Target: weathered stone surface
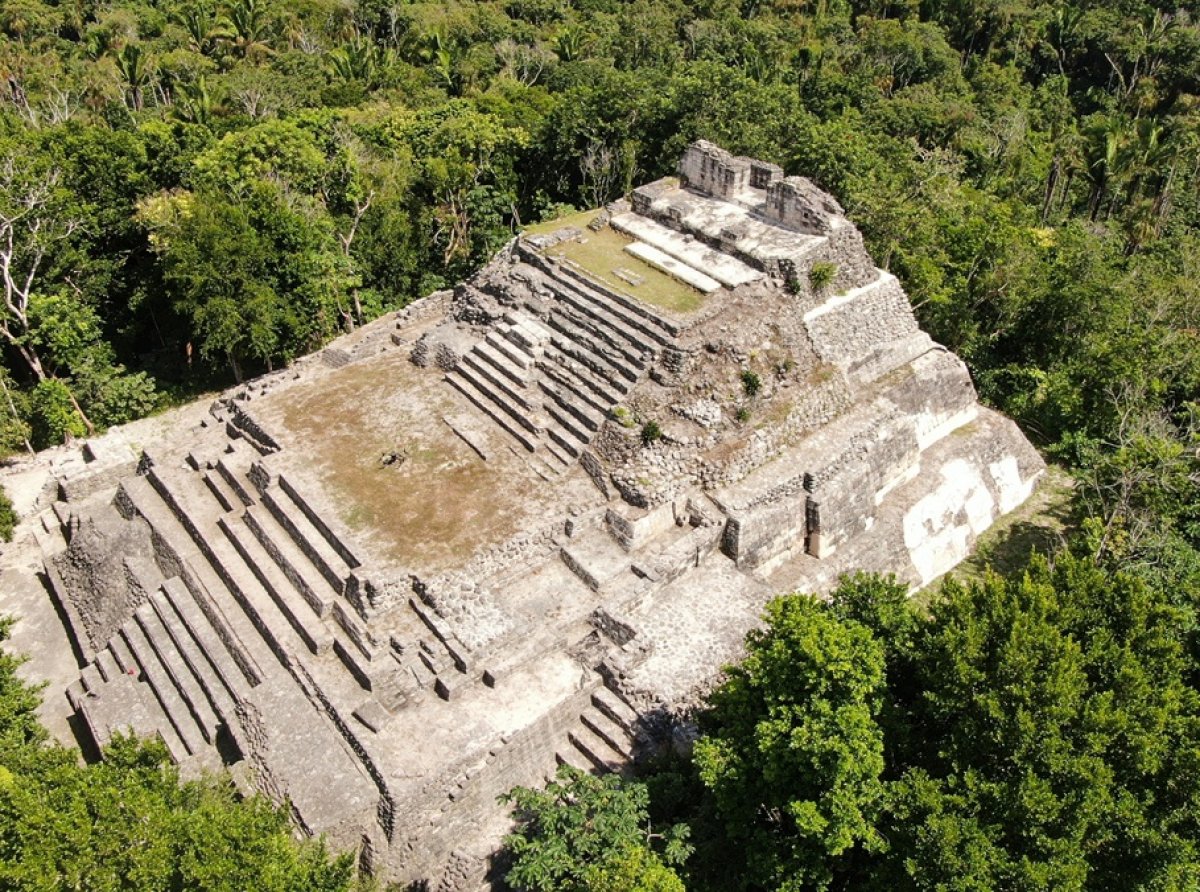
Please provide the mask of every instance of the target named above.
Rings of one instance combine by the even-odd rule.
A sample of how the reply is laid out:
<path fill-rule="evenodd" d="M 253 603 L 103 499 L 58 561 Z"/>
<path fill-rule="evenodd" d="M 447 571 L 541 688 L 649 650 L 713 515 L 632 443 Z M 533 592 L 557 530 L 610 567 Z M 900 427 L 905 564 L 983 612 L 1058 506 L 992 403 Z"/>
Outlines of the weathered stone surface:
<path fill-rule="evenodd" d="M 518 239 L 472 279 L 347 336 L 323 352 L 225 395 L 200 422 L 163 435 L 133 467 L 128 450 L 94 448 L 61 468 L 60 501 L 36 501 L 25 546 L 38 552 L 87 665 L 65 691 L 79 722 L 100 744 L 121 727 L 161 736 L 186 771 L 225 762 L 270 796 L 289 800 L 299 827 L 353 847 L 383 878 L 444 889 L 477 888 L 508 820 L 495 797 L 516 784 L 536 784 L 563 762 L 605 772 L 648 748 L 687 739 L 687 713 L 732 659 L 772 593 L 829 588 L 848 569 L 894 572 L 917 588 L 954 566 L 988 525 L 1027 497 L 1044 466 L 1013 423 L 979 406 L 965 366 L 919 331 L 898 281 L 875 268 L 840 206 L 808 181 L 700 142 L 681 161 L 680 178 L 643 186 L 588 225 Z M 625 250 L 627 233 L 652 240 L 708 292 L 666 278 Z M 816 293 L 807 277 L 815 262 L 837 266 L 831 281 Z M 596 260 L 588 239 L 612 246 L 613 257 Z"/>

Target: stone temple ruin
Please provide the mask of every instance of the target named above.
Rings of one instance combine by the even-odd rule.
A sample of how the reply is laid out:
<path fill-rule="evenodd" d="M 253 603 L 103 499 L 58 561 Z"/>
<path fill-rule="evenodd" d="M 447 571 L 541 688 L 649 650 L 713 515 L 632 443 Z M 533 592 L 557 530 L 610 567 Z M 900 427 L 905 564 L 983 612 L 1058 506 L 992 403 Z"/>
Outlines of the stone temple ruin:
<path fill-rule="evenodd" d="M 841 573 L 858 568 L 894 573 L 917 588 L 955 566 L 984 528 L 1027 498 L 1044 465 L 1012 422 L 979 405 L 964 364 L 920 331 L 897 279 L 874 266 L 841 207 L 807 180 L 699 141 L 682 158 L 678 175 L 636 189 L 629 200 L 526 232 L 470 280 L 345 337 L 326 350 L 220 398 L 204 421 L 132 456 L 106 453 L 102 441 L 58 468 L 57 499 L 37 520 L 45 574 L 85 663 L 66 693 L 80 725 L 100 746 L 122 728 L 161 738 L 185 772 L 231 765 L 239 782 L 287 803 L 303 831 L 326 834 L 390 881 L 428 880 L 431 888 L 478 888 L 507 820 L 495 797 L 517 784 L 537 784 L 563 762 L 607 772 L 686 729 L 687 710 L 714 682 L 773 593 L 827 590 Z"/>

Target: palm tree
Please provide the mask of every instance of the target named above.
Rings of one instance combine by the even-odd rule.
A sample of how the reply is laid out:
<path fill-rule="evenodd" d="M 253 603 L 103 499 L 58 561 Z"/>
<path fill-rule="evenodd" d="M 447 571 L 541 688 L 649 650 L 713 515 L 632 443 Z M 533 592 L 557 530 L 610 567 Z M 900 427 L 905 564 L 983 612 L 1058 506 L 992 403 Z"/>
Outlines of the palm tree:
<path fill-rule="evenodd" d="M 239 57 L 251 60 L 260 59 L 273 53 L 270 41 L 274 28 L 274 24 L 263 5 L 257 0 L 235 0 L 227 8 L 221 23 L 222 35 Z"/>
<path fill-rule="evenodd" d="M 175 117 L 186 122 L 208 126 L 211 122 L 214 104 L 208 89 L 204 76 L 200 75 L 194 82 L 186 83 L 180 85 L 174 108 Z"/>
<path fill-rule="evenodd" d="M 144 102 L 143 91 L 150 80 L 152 65 L 135 42 L 126 45 L 116 57 L 115 62 L 128 90 L 126 105 L 136 111 L 142 110 Z"/>
<path fill-rule="evenodd" d="M 188 35 L 190 48 L 201 55 L 210 56 L 217 51 L 220 32 L 212 8 L 202 4 L 189 4 L 174 17 L 177 24 L 181 26 Z"/>

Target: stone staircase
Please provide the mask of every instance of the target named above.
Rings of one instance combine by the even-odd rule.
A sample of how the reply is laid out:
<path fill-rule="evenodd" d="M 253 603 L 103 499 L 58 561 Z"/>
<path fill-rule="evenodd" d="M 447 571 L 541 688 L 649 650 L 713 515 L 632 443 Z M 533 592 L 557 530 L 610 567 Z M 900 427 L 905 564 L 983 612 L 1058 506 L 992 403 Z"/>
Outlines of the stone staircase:
<path fill-rule="evenodd" d="M 539 411 L 532 383 L 545 339 L 545 330 L 539 323 L 522 314 L 509 314 L 502 326 L 492 331 L 466 354 L 456 369 L 446 375 L 447 381 L 531 453 L 538 453 L 547 421 Z"/>
<path fill-rule="evenodd" d="M 132 616 L 67 691 L 68 700 L 82 718 L 99 747 L 108 743 L 115 728 L 129 727 L 142 736 L 159 736 L 177 763 L 215 769 L 221 765 L 220 755 L 242 745 L 237 707 L 258 680 L 243 673 L 219 633 L 179 576 L 166 580 Z"/>
<path fill-rule="evenodd" d="M 177 468 L 147 457 L 140 475 L 122 481 L 115 503 L 122 515 L 146 520 L 167 580 L 142 586 L 149 593 L 68 690 L 68 697 L 98 746 L 106 745 L 118 729 L 161 738 L 178 764 L 200 770 L 248 758 L 261 769 L 286 763 L 288 777 L 259 779 L 265 791 L 292 798 L 302 823 L 319 828 L 322 814 L 344 814 L 363 798 L 362 783 L 373 784 L 381 815 L 392 808 L 387 786 L 375 763 L 373 739 L 397 712 L 433 693 L 446 697 L 466 668 L 463 647 L 413 600 L 388 612 L 384 642 L 373 636 L 348 593 L 361 569 L 352 549 L 309 506 L 287 479 L 264 468 L 258 452 L 235 438 L 217 455 L 192 454 Z M 342 778 L 344 789 L 323 792 L 321 778 Z"/>
<path fill-rule="evenodd" d="M 611 689 L 601 686 L 592 693 L 589 705 L 567 731 L 565 739 L 555 751 L 556 765 L 568 764 L 586 773 L 603 774 L 621 771 L 632 762 L 636 752 L 637 714 L 628 703 Z"/>
<path fill-rule="evenodd" d="M 645 374 L 658 352 L 675 347 L 676 328 L 631 298 L 619 299 L 579 271 L 537 258 L 538 267 L 553 273 L 545 279 L 553 299 L 547 316 L 540 321 L 522 312 L 506 313 L 503 324 L 475 345 L 445 379 L 533 455 L 540 457 L 551 471 L 559 474 L 578 459 L 612 410 Z"/>

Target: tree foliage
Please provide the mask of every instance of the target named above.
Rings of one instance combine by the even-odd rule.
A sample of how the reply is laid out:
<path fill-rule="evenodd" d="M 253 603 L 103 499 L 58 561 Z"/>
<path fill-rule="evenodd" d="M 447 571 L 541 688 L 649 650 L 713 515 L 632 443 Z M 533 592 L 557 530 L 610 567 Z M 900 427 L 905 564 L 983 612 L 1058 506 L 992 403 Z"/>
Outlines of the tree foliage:
<path fill-rule="evenodd" d="M 1155 577 L 1102 563 L 1093 550 L 1037 557 L 1007 578 L 992 574 L 968 584 L 949 579 L 928 614 L 912 609 L 904 585 L 864 573 L 844 578 L 828 603 L 792 594 L 771 603 L 764 628 L 748 637 L 746 658 L 710 698 L 690 766 L 650 777 L 651 788 L 665 797 L 658 819 L 687 820 L 694 830 L 698 850 L 686 866 L 689 889 L 1061 889 L 1083 890 L 1191 888 L 1200 878 L 1200 764 L 1200 652 L 1196 620 L 1200 575 L 1178 566 Z"/>
<path fill-rule="evenodd" d="M 259 371 L 471 271 L 522 224 L 564 204 L 597 205 L 666 172 L 689 140 L 702 136 L 804 173 L 835 193 L 863 229 L 877 262 L 901 276 L 928 330 L 969 361 L 984 396 L 1072 461 L 1081 435 L 1101 453 L 1118 443 L 1127 408 L 1113 382 L 1132 382 L 1140 417 L 1173 419 L 1196 392 L 1197 170 L 1200 25 L 1190 10 L 1131 3 L 974 2 L 803 4 L 788 2 L 488 2 L 435 4 L 229 2 L 88 5 L 19 0 L 0 16 L 0 52 L 7 85 L 0 93 L 0 158 L 18 158 L 0 185 L 18 270 L 35 269 L 31 290 L 16 276 L 7 287 L 4 362 L 21 391 L 54 376 L 69 390 L 84 429 L 152 409 L 161 390 L 172 398 Z M 188 204 L 193 228 L 215 220 L 267 225 L 261 246 L 312 252 L 319 294 L 306 293 L 258 262 L 242 266 L 233 303 L 201 262 L 185 263 L 145 207 Z M 23 305 L 42 298 L 65 300 L 99 320 L 86 366 L 44 369 Z M 97 356 L 121 371 L 101 382 Z M 61 425 L 39 425 L 39 446 L 59 430 Z M 12 216 L 24 195 L 37 213 Z"/>
<path fill-rule="evenodd" d="M 711 710 L 702 726 L 705 733 L 695 746 L 695 761 L 701 781 L 712 792 L 728 843 L 727 854 L 738 888 L 827 889 L 832 879 L 829 863 L 856 847 L 877 851 L 884 842 L 875 829 L 875 819 L 882 798 L 883 740 L 876 722 L 884 679 L 882 649 L 867 629 L 852 621 L 837 622 L 820 603 L 803 595 L 774 600 L 767 608 L 767 629 L 749 633 L 746 660 L 729 670 L 727 681 L 710 697 Z"/>
<path fill-rule="evenodd" d="M 517 831 L 506 839 L 506 848 L 513 860 L 505 879 L 517 889 L 541 892 L 682 892 L 684 886 L 670 865 L 680 863 L 690 854 L 685 826 L 672 827 L 662 834 L 652 834 L 647 815 L 648 795 L 644 784 L 622 781 L 616 774 L 597 778 L 564 764 L 544 790 L 517 787 L 500 800 L 513 806 L 518 825 Z"/>

